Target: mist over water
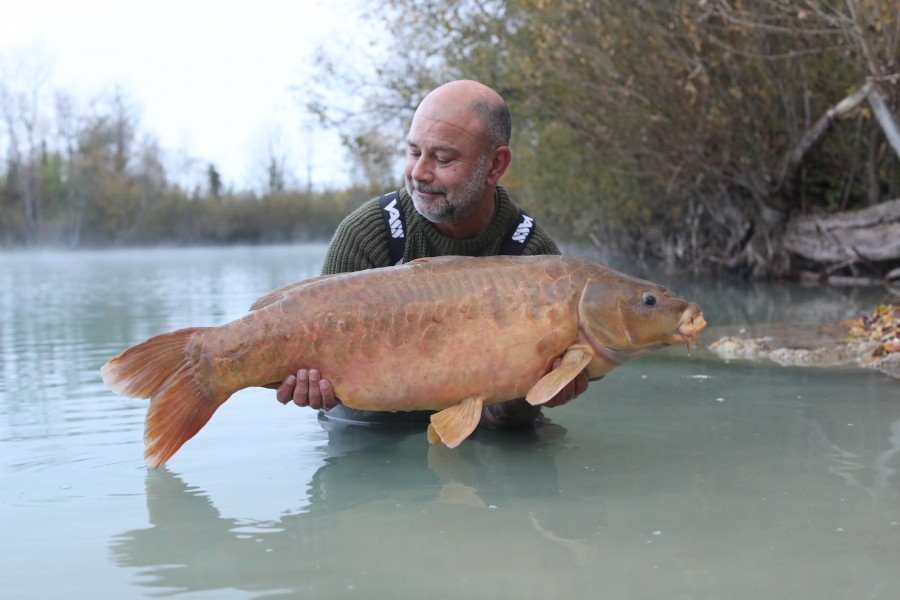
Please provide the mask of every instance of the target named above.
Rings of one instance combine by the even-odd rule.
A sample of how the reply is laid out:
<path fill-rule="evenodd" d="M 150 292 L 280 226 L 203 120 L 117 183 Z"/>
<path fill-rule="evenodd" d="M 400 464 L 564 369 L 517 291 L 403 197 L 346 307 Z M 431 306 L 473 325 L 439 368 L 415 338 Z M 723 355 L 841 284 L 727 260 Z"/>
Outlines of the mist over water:
<path fill-rule="evenodd" d="M 19 253 L 0 255 L 0 564 L 5 598 L 55 598 L 77 590 L 86 597 L 182 596 L 195 598 L 386 597 L 747 598 L 898 598 L 900 586 L 900 382 L 874 372 L 788 368 L 766 363 L 723 362 L 706 352 L 676 348 L 623 365 L 567 406 L 544 411 L 550 422 L 530 431 L 479 431 L 456 450 L 430 447 L 420 429 L 324 428 L 313 411 L 278 405 L 271 390 L 240 391 L 163 468 L 148 471 L 142 459 L 145 401 L 120 398 L 104 388 L 98 370 L 109 357 L 152 335 L 182 327 L 220 324 L 243 315 L 254 300 L 281 285 L 319 274 L 324 245 L 274 247 Z M 880 290 L 806 288 L 790 285 L 675 281 L 657 280 L 700 303 L 712 328 L 701 340 L 754 323 L 827 323 L 867 313 L 884 298 Z"/>

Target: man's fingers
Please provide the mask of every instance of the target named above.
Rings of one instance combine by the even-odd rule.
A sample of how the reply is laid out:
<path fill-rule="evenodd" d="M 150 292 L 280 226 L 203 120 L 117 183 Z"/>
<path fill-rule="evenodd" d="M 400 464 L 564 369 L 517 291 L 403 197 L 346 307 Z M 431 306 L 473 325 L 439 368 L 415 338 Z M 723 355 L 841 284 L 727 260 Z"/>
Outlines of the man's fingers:
<path fill-rule="evenodd" d="M 551 408 L 563 405 L 573 398 L 574 394 L 574 383 L 569 382 L 549 401 L 542 406 Z"/>
<path fill-rule="evenodd" d="M 308 395 L 309 389 L 309 371 L 305 369 L 301 369 L 297 371 L 296 384 L 292 394 L 293 402 L 298 406 L 305 406 L 309 405 L 309 399 Z"/>
<path fill-rule="evenodd" d="M 329 410 L 341 402 L 335 395 L 333 388 L 330 382 L 322 378 L 320 372 L 315 369 L 299 369 L 297 374 L 286 377 L 276 390 L 276 398 L 280 403 L 285 404 L 292 402 L 298 406 L 303 407 L 308 406 L 314 409 L 322 409 Z"/>
<path fill-rule="evenodd" d="M 318 409 L 322 408 L 322 397 L 320 387 L 321 376 L 318 370 L 314 369 L 310 369 L 307 373 L 307 378 L 302 390 L 299 382 L 295 394 L 295 402 L 300 406 L 309 406 L 314 409 Z M 297 402 L 298 396 L 302 395 L 300 402 Z M 302 381 L 299 372 L 298 374 L 298 381 Z"/>
<path fill-rule="evenodd" d="M 589 378 L 586 370 L 582 370 L 573 380 L 568 383 L 549 401 L 542 405 L 548 408 L 551 408 L 563 405 L 585 392 L 588 386 Z M 554 362 L 553 369 L 558 368 L 562 360 L 558 359 Z"/>
<path fill-rule="evenodd" d="M 338 399 L 335 397 L 333 389 L 329 380 L 321 379 L 319 383 L 319 389 L 322 401 L 322 406 L 325 410 L 329 410 L 339 403 Z"/>
<path fill-rule="evenodd" d="M 286 377 L 276 391 L 276 397 L 277 401 L 284 405 L 291 401 L 293 397 L 294 390 L 296 383 L 296 376 L 292 375 Z"/>
<path fill-rule="evenodd" d="M 584 370 L 575 378 L 574 383 L 574 398 L 584 393 L 588 389 L 589 378 L 586 370 Z"/>

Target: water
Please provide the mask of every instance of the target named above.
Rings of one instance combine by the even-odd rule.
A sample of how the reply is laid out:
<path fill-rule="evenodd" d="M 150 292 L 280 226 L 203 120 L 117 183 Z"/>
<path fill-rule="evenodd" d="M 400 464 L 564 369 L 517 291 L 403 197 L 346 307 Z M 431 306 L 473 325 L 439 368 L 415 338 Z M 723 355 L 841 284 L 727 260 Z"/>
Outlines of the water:
<path fill-rule="evenodd" d="M 113 354 L 156 333 L 186 326 L 219 324 L 242 315 L 253 300 L 279 285 L 317 274 L 325 249 L 320 246 L 0 255 L 0 580 L 5 598 L 107 597 L 266 598 L 544 597 L 549 598 L 900 598 L 900 382 L 874 372 L 785 368 L 770 364 L 724 363 L 701 350 L 689 357 L 682 347 L 624 365 L 568 406 L 546 411 L 552 422 L 536 430 L 518 433 L 479 431 L 455 451 L 427 446 L 423 432 L 364 429 L 325 431 L 312 411 L 278 405 L 271 390 L 240 391 L 164 468 L 150 471 L 141 460 L 144 401 L 119 398 L 103 388 L 97 369 Z M 826 322 L 866 313 L 886 297 L 878 290 L 832 290 L 786 286 L 688 282 L 676 287 L 699 302 L 722 333 L 749 322 Z"/>

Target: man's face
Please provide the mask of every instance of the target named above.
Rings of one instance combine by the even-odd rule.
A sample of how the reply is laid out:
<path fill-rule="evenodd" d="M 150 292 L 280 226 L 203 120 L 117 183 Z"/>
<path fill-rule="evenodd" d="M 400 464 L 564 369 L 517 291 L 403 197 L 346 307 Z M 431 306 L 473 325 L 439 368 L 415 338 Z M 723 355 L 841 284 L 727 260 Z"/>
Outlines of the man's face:
<path fill-rule="evenodd" d="M 481 125 L 474 118 L 462 113 L 454 113 L 438 116 L 434 113 L 423 115 L 418 111 L 409 130 L 405 177 L 406 185 L 418 212 L 432 223 L 456 223 L 466 218 L 477 204 L 486 197 L 488 189 L 487 177 L 490 167 L 490 158 L 484 151 L 483 143 L 480 137 Z"/>

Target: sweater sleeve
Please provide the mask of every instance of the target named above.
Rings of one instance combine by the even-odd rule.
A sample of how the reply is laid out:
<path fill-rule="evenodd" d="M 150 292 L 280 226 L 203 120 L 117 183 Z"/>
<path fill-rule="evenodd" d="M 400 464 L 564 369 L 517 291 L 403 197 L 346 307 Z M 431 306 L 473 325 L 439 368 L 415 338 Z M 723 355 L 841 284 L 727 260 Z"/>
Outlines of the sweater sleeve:
<path fill-rule="evenodd" d="M 543 228 L 537 226 L 523 251 L 523 255 L 560 255 L 561 252 L 556 244 Z"/>

